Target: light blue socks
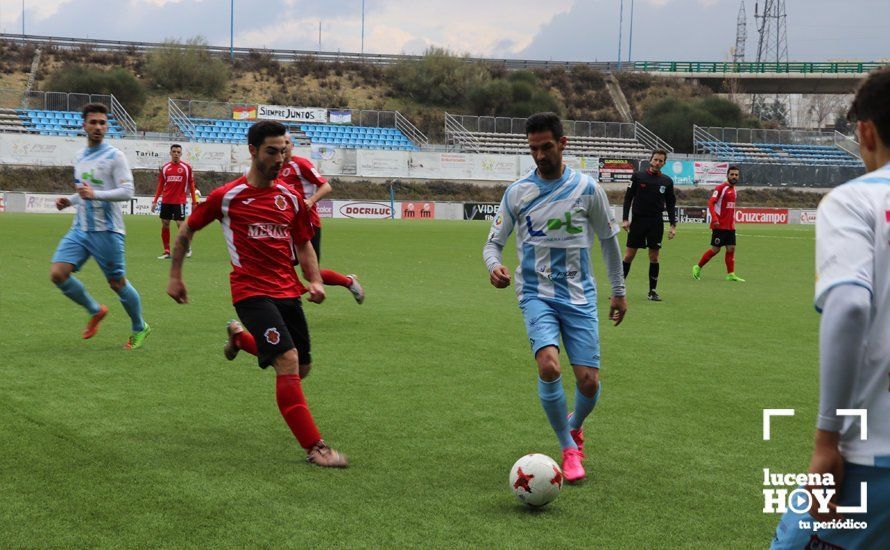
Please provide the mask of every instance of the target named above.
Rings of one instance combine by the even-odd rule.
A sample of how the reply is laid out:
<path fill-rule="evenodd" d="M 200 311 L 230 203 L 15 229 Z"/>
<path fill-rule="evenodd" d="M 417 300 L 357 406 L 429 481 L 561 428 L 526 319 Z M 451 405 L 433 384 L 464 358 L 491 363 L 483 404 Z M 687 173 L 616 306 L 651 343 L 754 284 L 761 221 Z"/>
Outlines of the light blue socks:
<path fill-rule="evenodd" d="M 575 390 L 575 408 L 573 413 L 569 422 L 569 426 L 571 430 L 577 430 L 581 428 L 584 421 L 594 409 L 599 399 L 602 389 L 602 382 L 600 382 L 597 391 L 593 397 L 588 397 L 581 393 L 576 384 Z"/>
<path fill-rule="evenodd" d="M 125 285 L 117 292 L 121 303 L 131 319 L 133 332 L 138 332 L 143 330 L 145 326 L 144 320 L 142 319 L 141 304 L 141 298 L 135 288 L 127 281 Z"/>
<path fill-rule="evenodd" d="M 573 448 L 577 448 L 570 434 L 567 416 L 568 413 L 565 394 L 560 377 L 550 382 L 546 382 L 539 377 L 538 384 L 538 394 L 543 407 L 550 423 L 559 440 L 562 449 Z"/>
<path fill-rule="evenodd" d="M 85 287 L 78 279 L 73 276 L 69 276 L 69 278 L 63 282 L 56 285 L 64 295 L 87 310 L 92 316 L 99 312 L 100 308 L 99 304 L 90 296 Z"/>

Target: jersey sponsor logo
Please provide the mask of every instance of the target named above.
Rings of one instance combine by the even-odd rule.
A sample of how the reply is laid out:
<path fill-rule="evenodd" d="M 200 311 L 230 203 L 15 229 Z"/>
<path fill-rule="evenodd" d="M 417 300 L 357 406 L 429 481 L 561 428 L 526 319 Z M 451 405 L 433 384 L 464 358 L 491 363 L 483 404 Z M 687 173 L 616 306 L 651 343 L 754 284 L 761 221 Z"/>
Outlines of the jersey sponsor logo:
<path fill-rule="evenodd" d="M 179 175 L 171 175 L 166 177 L 168 183 L 182 182 L 184 178 L 183 176 Z"/>
<path fill-rule="evenodd" d="M 91 171 L 82 172 L 79 182 L 89 183 L 95 185 L 102 185 L 104 184 L 103 180 L 94 177 Z"/>
<path fill-rule="evenodd" d="M 556 271 L 547 266 L 543 266 L 538 269 L 539 274 L 553 281 L 568 280 L 574 280 L 578 275 L 578 270 L 560 271 Z"/>
<path fill-rule="evenodd" d="M 268 329 L 264 332 L 264 336 L 267 342 L 273 345 L 277 345 L 280 341 L 280 334 L 277 329 L 273 327 Z"/>
<path fill-rule="evenodd" d="M 275 204 L 276 207 L 280 210 L 286 210 L 287 206 L 287 202 L 284 196 L 282 195 L 276 195 L 274 200 Z"/>
<path fill-rule="evenodd" d="M 262 223 L 248 224 L 248 237 L 252 239 L 289 239 L 290 237 L 289 226 L 282 224 Z"/>
<path fill-rule="evenodd" d="M 564 215 L 563 219 L 557 218 L 552 218 L 548 219 L 545 226 L 547 230 L 556 231 L 564 228 L 567 233 L 571 235 L 575 235 L 583 232 L 583 227 L 574 225 L 572 221 L 572 212 L 566 211 Z M 547 236 L 546 231 L 535 229 L 530 215 L 526 215 L 526 225 L 529 232 L 530 236 L 541 237 Z M 583 213 L 580 209 L 575 211 Z"/>

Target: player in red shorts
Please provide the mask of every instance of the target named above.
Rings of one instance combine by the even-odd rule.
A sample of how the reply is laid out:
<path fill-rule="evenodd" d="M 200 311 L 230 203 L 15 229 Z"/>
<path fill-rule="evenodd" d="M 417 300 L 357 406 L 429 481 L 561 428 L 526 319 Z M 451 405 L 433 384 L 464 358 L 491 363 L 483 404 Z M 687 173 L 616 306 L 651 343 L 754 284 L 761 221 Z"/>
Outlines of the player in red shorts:
<path fill-rule="evenodd" d="M 711 220 L 710 226 L 712 230 L 711 246 L 703 255 L 697 265 L 692 266 L 693 279 L 700 280 L 703 266 L 718 253 L 721 247 L 726 246 L 725 261 L 727 272 L 726 281 L 746 282 L 734 273 L 736 236 L 735 231 L 735 220 L 736 186 L 740 177 L 740 169 L 735 166 L 730 166 L 727 173 L 727 181 L 717 186 L 714 190 L 708 203 Z"/>
<path fill-rule="evenodd" d="M 197 204 L 193 171 L 190 165 L 181 161 L 182 147 L 178 144 L 173 144 L 170 148 L 171 161 L 162 166 L 158 176 L 157 189 L 151 207 L 152 212 L 156 211 L 159 197 L 161 201 L 160 217 L 162 222 L 162 232 L 163 254 L 157 259 L 170 259 L 170 220 L 176 220 L 177 228 L 181 228 L 182 222 L 185 218 L 185 209 L 187 196 L 191 198 L 192 211 Z M 191 249 L 186 256 L 191 257 Z"/>
<path fill-rule="evenodd" d="M 320 263 L 321 257 L 321 221 L 317 207 L 317 202 L 332 191 L 331 185 L 318 171 L 308 159 L 293 155 L 293 141 L 289 133 L 286 136 L 287 147 L 286 160 L 278 177 L 300 192 L 309 209 L 310 220 L 315 232 L 311 241 Z M 357 303 L 362 304 L 365 297 L 364 289 L 358 282 L 355 274 L 346 275 L 323 268 L 320 272 L 324 285 L 345 287 L 352 293 Z"/>
<path fill-rule="evenodd" d="M 311 244 L 312 230 L 307 209 L 295 190 L 276 178 L 285 159 L 285 126 L 273 121 L 261 121 L 250 127 L 247 137 L 252 161 L 248 174 L 217 188 L 195 210 L 180 230 L 175 244 L 167 293 L 178 303 L 187 303 L 187 292 L 182 277 L 183 260 L 195 233 L 215 220 L 220 221 L 231 258 L 232 271 L 230 275 L 232 298 L 238 316 L 255 341 L 259 365 L 263 369 L 271 364 L 276 372 L 276 397 L 281 414 L 301 446 L 307 451 L 307 461 L 322 467 L 347 467 L 347 457 L 325 445 L 314 422 L 301 388 L 300 365 L 307 369 L 311 364 L 309 332 L 299 296 L 308 292 L 310 302 L 321 303 L 325 296 L 315 253 Z M 293 259 L 298 259 L 309 288 L 304 287 L 293 268 Z"/>

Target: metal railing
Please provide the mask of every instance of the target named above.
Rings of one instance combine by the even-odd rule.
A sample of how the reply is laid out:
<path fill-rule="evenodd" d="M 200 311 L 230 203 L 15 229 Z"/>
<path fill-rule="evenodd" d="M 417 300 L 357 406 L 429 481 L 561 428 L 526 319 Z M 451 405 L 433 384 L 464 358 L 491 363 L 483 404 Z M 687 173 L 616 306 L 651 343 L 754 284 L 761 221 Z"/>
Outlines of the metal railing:
<path fill-rule="evenodd" d="M 448 114 L 446 118 L 463 128 L 468 132 L 515 134 L 524 135 L 526 118 L 514 117 L 498 117 Z M 564 120 L 563 125 L 566 135 L 577 137 L 600 137 L 630 139 L 636 139 L 636 123 L 607 122 Z"/>
<path fill-rule="evenodd" d="M 445 112 L 444 122 L 445 128 L 446 143 L 450 145 L 456 146 L 462 151 L 474 153 L 478 153 L 482 146 L 480 141 L 466 128 L 462 125 L 457 117 Z"/>
<path fill-rule="evenodd" d="M 859 142 L 852 138 L 835 130 L 833 135 L 834 145 L 843 149 L 850 154 L 861 160 L 861 154 Z"/>
<path fill-rule="evenodd" d="M 720 141 L 717 137 L 711 134 L 705 129 L 694 124 L 693 127 L 693 140 L 694 152 L 697 154 L 703 154 L 720 153 L 715 148 L 719 149 L 721 145 L 706 145 L 703 143 L 708 142 L 715 143 Z M 724 147 L 727 153 L 731 151 L 728 147 Z"/>
<path fill-rule="evenodd" d="M 661 149 L 670 153 L 674 153 L 674 148 L 646 127 L 640 123 L 635 121 L 634 123 L 635 131 L 635 139 L 651 151 L 654 150 Z"/>
<path fill-rule="evenodd" d="M 177 104 L 175 99 L 168 98 L 168 114 L 170 121 L 170 131 L 185 137 L 190 137 L 195 135 L 197 131 L 196 126 Z"/>
<path fill-rule="evenodd" d="M 417 146 L 422 147 L 429 144 L 429 140 L 426 135 L 421 132 L 415 125 L 397 111 L 395 111 L 395 127 Z"/>
<path fill-rule="evenodd" d="M 680 72 L 753 74 L 758 73 L 788 73 L 801 74 L 822 73 L 837 74 L 842 73 L 863 74 L 887 64 L 878 62 L 800 63 L 746 63 L 687 61 L 639 61 L 635 62 L 597 61 L 589 62 L 513 59 L 476 57 L 461 57 L 468 62 L 481 62 L 499 65 L 511 70 L 564 68 L 568 70 L 577 66 L 589 67 L 603 71 L 634 71 L 675 73 Z M 385 66 L 408 60 L 423 59 L 421 55 L 356 53 L 306 50 L 270 49 L 237 47 L 232 50 L 236 57 L 246 57 L 260 52 L 278 61 L 291 62 L 307 58 L 321 62 L 353 62 Z M 101 51 L 112 51 L 145 53 L 170 46 L 164 43 L 89 39 L 1 33 L 0 39 L 20 44 L 50 45 L 59 48 L 85 48 Z M 221 57 L 229 57 L 231 48 L 225 46 L 206 46 L 207 51 Z"/>
<path fill-rule="evenodd" d="M 769 73 L 802 75 L 807 74 L 849 74 L 862 75 L 886 65 L 888 63 L 873 62 L 738 62 L 686 61 L 637 61 L 632 64 L 633 70 L 644 72 L 691 73 L 724 73 L 757 74 Z"/>
<path fill-rule="evenodd" d="M 773 129 L 741 128 L 706 127 L 702 129 L 720 141 L 731 143 L 767 143 L 790 144 L 815 144 L 834 145 L 834 130 Z"/>

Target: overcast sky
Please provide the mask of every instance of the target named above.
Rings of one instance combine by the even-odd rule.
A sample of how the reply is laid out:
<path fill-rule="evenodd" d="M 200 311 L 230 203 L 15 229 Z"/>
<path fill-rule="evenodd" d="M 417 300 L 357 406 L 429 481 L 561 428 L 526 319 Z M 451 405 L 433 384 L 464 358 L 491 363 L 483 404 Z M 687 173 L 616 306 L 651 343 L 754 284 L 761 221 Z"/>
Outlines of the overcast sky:
<path fill-rule="evenodd" d="M 420 53 L 431 44 L 478 56 L 561 60 L 612 60 L 617 59 L 619 0 L 446 0 L 365 0 L 365 52 Z M 29 34 L 159 42 L 167 38 L 186 38 L 199 34 L 215 45 L 229 45 L 229 0 L 25 0 L 25 31 Z M 786 0 L 789 59 L 802 61 L 890 59 L 890 0 Z M 736 20 L 741 0 L 635 0 L 632 54 L 634 60 L 726 60 L 735 42 Z M 320 20 L 323 51 L 359 51 L 361 47 L 361 0 L 235 0 L 235 46 L 317 50 Z M 22 0 L 0 0 L 0 28 L 9 34 L 22 32 Z M 748 17 L 747 60 L 756 58 L 757 42 L 753 0 L 745 0 Z M 622 58 L 627 59 L 631 0 L 624 0 L 624 24 Z"/>

